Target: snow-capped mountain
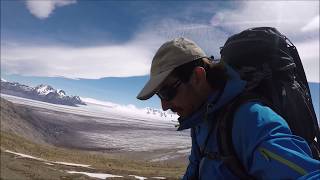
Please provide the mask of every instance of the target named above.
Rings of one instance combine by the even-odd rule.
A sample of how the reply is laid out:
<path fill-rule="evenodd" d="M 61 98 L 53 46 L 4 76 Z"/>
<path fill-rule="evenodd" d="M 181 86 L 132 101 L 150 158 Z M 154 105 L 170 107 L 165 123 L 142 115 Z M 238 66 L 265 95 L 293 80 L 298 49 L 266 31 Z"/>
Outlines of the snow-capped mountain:
<path fill-rule="evenodd" d="M 65 91 L 64 91 L 60 89 L 58 90 L 57 91 L 60 96 L 61 97 L 65 97 L 66 95 Z"/>
<path fill-rule="evenodd" d="M 50 86 L 51 85 L 46 85 L 42 84 L 35 87 L 31 87 L 15 82 L 9 82 L 2 79 L 1 80 L 1 93 L 20 97 L 36 100 L 42 101 L 55 104 L 70 105 L 70 106 L 83 105 L 87 105 L 80 98 L 79 96 L 67 96 L 65 92 L 66 91 L 60 90 L 62 89 L 57 90 Z"/>
<path fill-rule="evenodd" d="M 42 84 L 35 87 L 36 92 L 38 92 L 38 94 L 42 95 L 46 95 L 52 92 L 53 92 L 57 91 L 54 89 L 49 85 L 44 85 Z"/>

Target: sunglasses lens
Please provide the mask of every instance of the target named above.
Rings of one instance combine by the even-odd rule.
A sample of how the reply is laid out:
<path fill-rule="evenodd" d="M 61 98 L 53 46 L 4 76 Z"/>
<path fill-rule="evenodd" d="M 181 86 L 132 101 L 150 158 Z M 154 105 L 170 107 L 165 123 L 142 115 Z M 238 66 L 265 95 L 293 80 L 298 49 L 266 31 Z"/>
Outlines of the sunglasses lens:
<path fill-rule="evenodd" d="M 177 91 L 176 92 L 176 88 L 173 89 L 169 88 L 171 89 L 167 89 L 159 91 L 157 94 L 161 99 L 168 101 L 172 100 L 175 96 Z"/>
<path fill-rule="evenodd" d="M 163 100 L 169 101 L 173 99 L 176 96 L 177 92 L 177 87 L 182 83 L 179 80 L 175 83 L 174 83 L 173 87 L 169 87 L 160 89 L 157 93 L 158 96 Z"/>

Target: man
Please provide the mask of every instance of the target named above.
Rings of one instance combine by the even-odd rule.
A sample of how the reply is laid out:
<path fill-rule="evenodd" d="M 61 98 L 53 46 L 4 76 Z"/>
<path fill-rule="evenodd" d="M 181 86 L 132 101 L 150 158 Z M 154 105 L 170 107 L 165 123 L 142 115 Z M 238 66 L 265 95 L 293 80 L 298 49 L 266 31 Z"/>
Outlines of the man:
<path fill-rule="evenodd" d="M 223 107 L 229 103 L 244 90 L 246 84 L 233 69 L 222 62 L 216 63 L 212 62 L 198 45 L 192 41 L 185 38 L 177 38 L 163 44 L 156 53 L 153 59 L 151 67 L 150 79 L 136 98 L 141 100 L 145 100 L 157 94 L 161 100 L 163 110 L 170 109 L 175 112 L 180 116 L 179 121 L 180 125 L 178 130 L 182 130 L 191 128 L 192 146 L 188 167 L 183 179 L 238 179 L 222 161 L 220 158 L 212 158 L 202 152 L 218 153 L 217 132 L 215 128 L 217 117 L 216 113 Z M 301 138 L 292 134 L 286 122 L 281 117 L 268 107 L 258 102 L 245 102 L 235 112 L 232 133 L 232 138 L 235 151 L 250 178 L 267 179 L 297 179 L 320 178 L 320 162 L 312 158 L 310 149 L 307 143 Z M 242 119 L 245 119 L 245 123 L 243 123 Z"/>

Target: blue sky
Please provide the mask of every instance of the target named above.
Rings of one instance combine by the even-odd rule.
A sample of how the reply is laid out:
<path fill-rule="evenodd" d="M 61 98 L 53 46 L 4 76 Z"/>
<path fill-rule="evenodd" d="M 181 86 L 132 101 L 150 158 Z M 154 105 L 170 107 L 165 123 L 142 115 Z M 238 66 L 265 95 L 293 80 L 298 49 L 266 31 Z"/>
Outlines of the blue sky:
<path fill-rule="evenodd" d="M 228 36 L 250 27 L 259 26 L 274 26 L 289 37 L 297 47 L 301 57 L 310 82 L 319 82 L 319 1 L 275 1 L 271 2 L 263 1 L 226 1 L 105 1 L 47 0 L 35 1 L 2 0 L 1 5 L 1 77 L 7 80 L 20 82 L 28 85 L 49 84 L 58 89 L 64 89 L 69 94 L 122 104 L 132 104 L 140 108 L 148 106 L 160 108 L 159 100 L 155 97 L 148 101 L 139 101 L 134 98 L 147 80 L 152 57 L 161 44 L 175 37 L 184 36 L 196 41 L 209 55 L 219 56 L 219 49 L 223 44 Z M 318 84 L 315 89 L 320 89 Z"/>

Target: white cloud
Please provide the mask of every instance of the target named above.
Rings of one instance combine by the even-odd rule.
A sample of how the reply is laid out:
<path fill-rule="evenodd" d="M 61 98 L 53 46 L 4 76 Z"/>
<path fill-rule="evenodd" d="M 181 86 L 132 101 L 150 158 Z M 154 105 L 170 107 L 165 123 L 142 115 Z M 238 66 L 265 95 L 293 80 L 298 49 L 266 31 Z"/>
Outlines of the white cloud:
<path fill-rule="evenodd" d="M 319 36 L 318 32 L 319 28 L 319 1 L 242 1 L 236 8 L 224 9 L 216 13 L 212 18 L 210 23 L 215 28 L 223 28 L 232 34 L 237 33 L 247 28 L 261 26 L 268 26 L 275 27 L 282 33 L 288 37 L 296 46 L 299 52 L 308 80 L 312 82 L 319 82 Z"/>
<path fill-rule="evenodd" d="M 1 69 L 3 73 L 10 74 L 16 74 L 28 76 L 53 77 L 64 77 L 74 79 L 84 78 L 85 79 L 97 79 L 107 77 L 126 77 L 147 75 L 149 74 L 151 62 L 155 52 L 165 40 L 165 39 L 153 31 L 156 29 L 148 28 L 144 28 L 143 31 L 136 33 L 133 38 L 124 43 L 118 44 L 108 44 L 99 46 L 85 47 L 73 47 L 69 45 L 52 43 L 43 44 L 21 41 L 0 42 L 2 51 L 1 56 Z"/>
<path fill-rule="evenodd" d="M 300 28 L 304 26 L 307 20 L 314 18 L 315 16 L 319 14 L 319 2 L 315 1 L 244 1 L 239 3 L 237 8 L 229 9 L 225 9 L 218 12 L 212 17 L 211 24 L 214 26 L 218 26 L 226 28 L 233 32 L 237 32 L 251 27 L 258 26 L 272 26 L 276 27 L 285 32 L 290 31 L 290 32 L 300 30 Z"/>
<path fill-rule="evenodd" d="M 130 41 L 126 44 L 98 46 L 94 47 L 72 47 L 64 45 L 36 45 L 24 43 L 5 43 L 1 44 L 2 53 L 1 54 L 1 61 L 2 69 L 5 73 L 12 74 L 16 74 L 32 76 L 38 76 L 55 77 L 59 76 L 77 79 L 77 78 L 96 79 L 107 77 L 124 77 L 145 75 L 148 74 L 155 47 L 160 45 L 153 42 L 160 42 L 151 36 L 149 39 L 138 39 Z"/>
<path fill-rule="evenodd" d="M 224 8 L 217 8 L 212 11 L 213 16 L 210 23 L 206 24 L 194 21 L 188 22 L 166 17 L 162 19 L 153 20 L 141 28 L 141 32 L 137 32 L 133 38 L 126 43 L 92 47 L 71 47 L 67 45 L 46 45 L 48 46 L 20 42 L 15 44 L 2 43 L 0 47 L 4 50 L 1 55 L 2 65 L 2 70 L 7 73 L 14 74 L 40 76 L 62 76 L 70 78 L 88 78 L 95 79 L 105 77 L 121 77 L 145 75 L 149 73 L 150 66 L 153 55 L 162 43 L 175 37 L 183 36 L 191 39 L 196 42 L 210 55 L 220 56 L 219 49 L 230 35 L 241 31 L 247 28 L 257 26 L 272 26 L 276 27 L 284 34 L 291 39 L 293 43 L 297 46 L 308 77 L 309 81 L 319 82 L 319 36 L 314 29 L 319 28 L 315 23 L 319 17 L 319 2 L 315 1 L 257 1 L 243 1 L 239 3 L 233 2 L 238 5 L 228 9 Z"/>
<path fill-rule="evenodd" d="M 185 37 L 190 39 L 194 41 L 206 52 L 208 56 L 214 55 L 217 58 L 221 57 L 219 53 L 220 47 L 222 47 L 228 36 L 227 32 L 226 32 L 221 29 L 205 24 L 190 23 L 182 22 L 172 19 L 165 19 L 165 20 L 158 22 L 158 26 L 155 28 L 155 32 L 165 39 L 170 40 L 176 37 Z"/>
<path fill-rule="evenodd" d="M 315 17 L 302 28 L 301 30 L 307 32 L 315 30 L 319 31 L 319 15 L 318 15 Z"/>
<path fill-rule="evenodd" d="M 152 59 L 156 51 L 162 43 L 175 37 L 182 36 L 187 37 L 197 42 L 208 54 L 217 56 L 219 53 L 219 47 L 221 47 L 227 37 L 226 33 L 207 25 L 199 24 L 187 24 L 172 20 L 164 20 L 156 26 L 146 27 L 141 32 L 137 32 L 131 40 L 123 44 L 114 44 L 101 46 L 87 47 L 73 47 L 66 45 L 56 44 L 42 45 L 23 42 L 4 42 L 0 45 L 4 52 L 1 55 L 2 72 L 9 74 L 15 74 L 31 76 L 36 76 L 55 77 L 59 76 L 76 79 L 78 78 L 93 79 L 97 79 L 105 77 L 125 77 L 147 75 L 149 72 Z"/>
<path fill-rule="evenodd" d="M 56 7 L 60 7 L 76 3 L 76 0 L 27 0 L 26 2 L 26 6 L 30 12 L 30 13 L 39 18 L 42 19 L 48 18 L 51 13 L 53 12 Z"/>
<path fill-rule="evenodd" d="M 319 66 L 319 40 L 320 39 L 316 40 L 307 41 L 295 44 L 299 53 L 301 60 L 303 64 L 306 75 L 309 82 L 320 82 L 319 75 L 320 77 Z"/>

